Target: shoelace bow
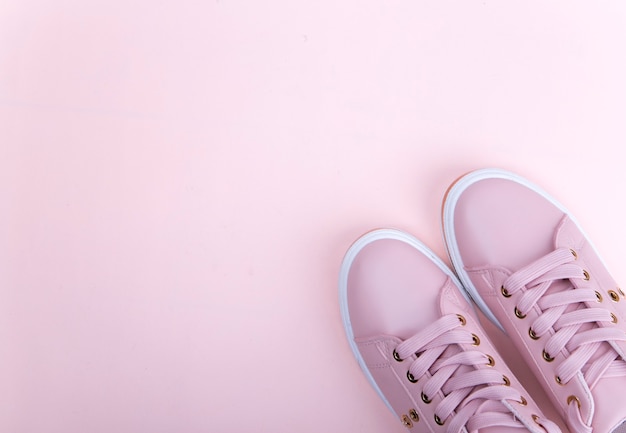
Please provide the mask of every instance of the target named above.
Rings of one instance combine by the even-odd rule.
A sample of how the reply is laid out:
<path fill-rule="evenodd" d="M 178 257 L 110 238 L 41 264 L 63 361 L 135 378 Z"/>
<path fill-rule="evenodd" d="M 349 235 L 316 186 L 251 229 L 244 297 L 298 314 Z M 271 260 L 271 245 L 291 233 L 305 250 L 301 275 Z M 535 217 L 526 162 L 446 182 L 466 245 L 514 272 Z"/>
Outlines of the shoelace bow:
<path fill-rule="evenodd" d="M 591 390 L 601 378 L 626 376 L 626 363 L 608 342 L 613 341 L 626 341 L 626 334 L 619 329 L 599 326 L 601 322 L 616 322 L 618 318 L 609 311 L 601 307 L 590 307 L 584 303 L 598 302 L 599 294 L 592 288 L 574 288 L 570 280 L 577 279 L 589 280 L 589 273 L 575 263 L 578 253 L 567 248 L 559 248 L 511 275 L 503 284 L 503 294 L 513 295 L 525 286 L 527 290 L 520 298 L 516 306 L 515 314 L 522 319 L 528 312 L 537 307 L 541 312 L 539 316 L 530 326 L 529 333 L 535 339 L 548 335 L 543 354 L 544 360 L 551 362 L 558 353 L 564 353 L 565 359 L 557 366 L 555 381 L 560 384 L 565 384 L 578 374 L 582 374 Z M 591 428 L 582 419 L 579 408 L 574 399 L 569 399 L 568 415 L 578 433 L 591 432 Z M 555 281 L 563 281 L 558 287 L 554 286 Z M 554 287 L 551 293 L 546 293 L 550 287 Z"/>
<path fill-rule="evenodd" d="M 476 336 L 463 328 L 465 320 L 462 316 L 450 314 L 442 317 L 415 335 L 399 344 L 394 355 L 403 360 L 417 353 L 417 357 L 409 366 L 408 374 L 414 382 L 423 381 L 421 400 L 428 405 L 433 401 L 433 397 L 441 391 L 444 396 L 437 405 L 435 411 L 435 421 L 441 425 L 447 424 L 446 433 L 462 433 L 464 426 L 470 433 L 492 426 L 526 428 L 501 401 L 505 399 L 519 403 L 522 397 L 519 391 L 510 386 L 510 380 L 496 369 L 488 366 L 491 361 L 487 355 L 477 350 L 463 350 L 461 345 L 471 345 L 476 343 Z M 560 431 L 556 425 L 549 420 L 537 419 L 537 423 L 549 433 Z M 428 371 L 432 375 L 428 378 L 424 377 Z"/>

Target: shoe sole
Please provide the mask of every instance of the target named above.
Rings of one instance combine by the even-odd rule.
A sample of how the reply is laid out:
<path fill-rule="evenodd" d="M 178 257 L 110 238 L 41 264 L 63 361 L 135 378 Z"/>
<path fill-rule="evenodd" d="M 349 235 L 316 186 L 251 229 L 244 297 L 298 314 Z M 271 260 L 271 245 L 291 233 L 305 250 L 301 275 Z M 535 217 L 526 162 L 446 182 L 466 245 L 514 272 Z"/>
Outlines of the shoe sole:
<path fill-rule="evenodd" d="M 369 382 L 390 410 L 397 416 L 399 416 L 392 407 L 374 380 L 362 357 L 354 340 L 354 334 L 351 323 L 348 309 L 347 288 L 349 271 L 354 260 L 358 254 L 364 247 L 377 240 L 396 240 L 401 241 L 415 248 L 421 253 L 432 260 L 455 284 L 460 292 L 470 305 L 472 304 L 467 292 L 463 289 L 461 284 L 457 277 L 443 261 L 431 250 L 424 244 L 416 238 L 404 232 L 393 229 L 378 229 L 367 233 L 362 236 L 353 243 L 346 253 L 342 262 L 339 275 L 339 302 L 342 319 L 347 338 L 353 353 L 361 369 L 367 378 Z"/>

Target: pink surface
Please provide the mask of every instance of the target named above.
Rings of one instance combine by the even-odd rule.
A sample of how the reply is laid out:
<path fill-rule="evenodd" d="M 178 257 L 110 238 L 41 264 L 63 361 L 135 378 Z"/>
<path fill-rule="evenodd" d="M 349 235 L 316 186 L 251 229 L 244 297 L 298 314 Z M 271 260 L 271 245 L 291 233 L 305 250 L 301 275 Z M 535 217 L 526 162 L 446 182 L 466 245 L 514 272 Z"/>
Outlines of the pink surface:
<path fill-rule="evenodd" d="M 412 232 L 442 256 L 444 251 L 439 228 L 440 202 L 449 183 L 467 170 L 497 165 L 523 174 L 553 194 L 574 213 L 601 253 L 618 282 L 626 281 L 623 216 L 626 73 L 625 47 L 626 7 L 623 2 L 382 2 L 366 1 L 172 2 L 95 2 L 14 0 L 0 3 L 0 385 L 0 431 L 13 433 L 136 432 L 404 432 L 358 369 L 342 331 L 337 298 L 337 273 L 343 253 L 358 235 L 374 227 L 393 226 Z"/>

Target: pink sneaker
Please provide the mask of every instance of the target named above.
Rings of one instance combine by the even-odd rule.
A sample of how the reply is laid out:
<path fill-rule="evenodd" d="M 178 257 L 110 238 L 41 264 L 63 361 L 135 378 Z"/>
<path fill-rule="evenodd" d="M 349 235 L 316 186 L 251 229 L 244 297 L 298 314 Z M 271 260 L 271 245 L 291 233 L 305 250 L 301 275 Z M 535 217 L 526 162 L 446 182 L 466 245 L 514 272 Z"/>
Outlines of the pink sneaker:
<path fill-rule="evenodd" d="M 555 433 L 561 431 L 554 423 L 546 419 L 504 363 L 480 326 L 474 311 L 455 276 L 432 252 L 410 235 L 394 230 L 377 230 L 364 235 L 348 251 L 341 267 L 339 287 L 341 311 L 349 342 L 362 369 L 376 391 L 406 428 L 419 432 L 445 432 L 518 433 L 522 431 Z"/>
<path fill-rule="evenodd" d="M 443 208 L 444 235 L 451 260 L 467 291 L 486 316 L 506 332 L 563 416 L 573 433 L 626 433 L 626 402 L 623 398 L 626 387 L 626 325 L 625 295 L 612 278 L 591 244 L 572 217 L 562 206 L 544 192 L 521 177 L 505 171 L 487 169 L 470 173 L 459 180 L 449 189 Z"/>

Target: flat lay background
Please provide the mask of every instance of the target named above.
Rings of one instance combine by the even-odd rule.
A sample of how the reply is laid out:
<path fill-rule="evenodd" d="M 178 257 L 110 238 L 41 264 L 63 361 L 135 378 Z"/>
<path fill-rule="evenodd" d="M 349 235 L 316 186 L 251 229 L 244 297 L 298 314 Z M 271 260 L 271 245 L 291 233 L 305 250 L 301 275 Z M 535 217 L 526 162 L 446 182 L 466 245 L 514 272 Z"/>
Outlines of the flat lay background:
<path fill-rule="evenodd" d="M 9 433 L 212 432 L 401 432 L 406 431 L 371 390 L 350 352 L 339 316 L 336 281 L 341 258 L 353 240 L 374 227 L 395 227 L 411 232 L 444 257 L 439 204 L 450 182 L 471 169 L 496 166 L 519 172 L 552 193 L 576 215 L 618 281 L 626 281 L 624 211 L 626 120 L 626 4 L 619 1 L 292 1 L 73 1 L 3 0 L 0 7 L 0 431 Z M 531 390 L 536 385 L 518 369 Z"/>

